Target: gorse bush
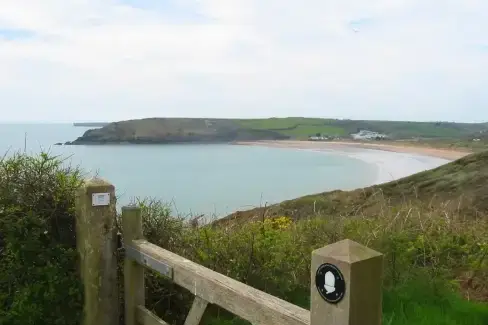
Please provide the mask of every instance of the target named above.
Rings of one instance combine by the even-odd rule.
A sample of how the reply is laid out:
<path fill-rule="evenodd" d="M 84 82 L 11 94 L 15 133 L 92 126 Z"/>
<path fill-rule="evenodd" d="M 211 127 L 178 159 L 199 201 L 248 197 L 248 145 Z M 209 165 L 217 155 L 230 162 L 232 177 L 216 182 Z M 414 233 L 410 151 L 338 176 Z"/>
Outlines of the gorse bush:
<path fill-rule="evenodd" d="M 80 184 L 80 170 L 65 167 L 59 159 L 43 154 L 34 157 L 18 154 L 0 161 L 0 324 L 14 325 L 75 324 L 79 322 L 82 309 L 82 289 L 77 270 L 74 206 L 75 191 Z"/>

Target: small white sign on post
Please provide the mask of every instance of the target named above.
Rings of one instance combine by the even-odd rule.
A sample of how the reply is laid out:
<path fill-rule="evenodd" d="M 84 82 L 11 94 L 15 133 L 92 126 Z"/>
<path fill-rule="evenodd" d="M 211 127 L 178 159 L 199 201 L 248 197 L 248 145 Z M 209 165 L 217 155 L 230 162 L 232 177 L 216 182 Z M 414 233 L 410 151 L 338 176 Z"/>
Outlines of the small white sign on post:
<path fill-rule="evenodd" d="M 110 193 L 93 193 L 92 196 L 92 206 L 108 206 L 110 203 Z"/>

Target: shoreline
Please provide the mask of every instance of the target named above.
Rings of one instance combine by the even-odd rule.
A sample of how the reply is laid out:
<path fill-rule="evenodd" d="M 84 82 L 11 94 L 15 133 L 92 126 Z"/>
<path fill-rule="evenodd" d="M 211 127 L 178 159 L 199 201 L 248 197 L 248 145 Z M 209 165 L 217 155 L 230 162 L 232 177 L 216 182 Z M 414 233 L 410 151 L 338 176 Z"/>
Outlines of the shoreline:
<path fill-rule="evenodd" d="M 271 148 L 277 148 L 303 150 L 327 153 L 331 153 L 335 155 L 342 155 L 353 159 L 357 159 L 369 164 L 374 165 L 377 169 L 377 175 L 374 182 L 371 186 L 389 182 L 427 170 L 433 169 L 470 154 L 470 152 L 431 148 L 410 146 L 397 146 L 389 144 L 385 144 L 346 142 L 323 142 L 288 140 L 279 140 L 277 141 L 268 141 L 236 142 L 235 145 L 260 146 Z"/>
<path fill-rule="evenodd" d="M 259 146 L 283 148 L 310 149 L 339 149 L 341 150 L 350 148 L 361 149 L 366 149 L 384 151 L 399 153 L 407 153 L 438 158 L 452 161 L 463 157 L 472 153 L 471 151 L 466 151 L 415 146 L 413 145 L 400 145 L 358 142 L 334 141 L 312 141 L 290 140 L 262 140 L 260 141 L 248 141 L 234 142 L 235 145 L 242 145 Z"/>

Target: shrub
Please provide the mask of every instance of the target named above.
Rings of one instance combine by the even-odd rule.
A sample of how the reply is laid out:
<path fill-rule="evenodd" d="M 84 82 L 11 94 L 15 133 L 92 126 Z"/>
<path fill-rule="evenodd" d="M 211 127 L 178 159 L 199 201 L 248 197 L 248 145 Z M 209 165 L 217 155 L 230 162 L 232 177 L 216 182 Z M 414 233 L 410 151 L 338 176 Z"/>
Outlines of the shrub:
<path fill-rule="evenodd" d="M 63 160 L 44 154 L 35 157 L 19 154 L 0 160 L 0 324 L 18 325 L 49 325 L 79 324 L 82 307 L 82 290 L 77 271 L 76 243 L 74 223 L 74 200 L 76 188 L 80 185 L 80 170 L 63 166 Z"/>

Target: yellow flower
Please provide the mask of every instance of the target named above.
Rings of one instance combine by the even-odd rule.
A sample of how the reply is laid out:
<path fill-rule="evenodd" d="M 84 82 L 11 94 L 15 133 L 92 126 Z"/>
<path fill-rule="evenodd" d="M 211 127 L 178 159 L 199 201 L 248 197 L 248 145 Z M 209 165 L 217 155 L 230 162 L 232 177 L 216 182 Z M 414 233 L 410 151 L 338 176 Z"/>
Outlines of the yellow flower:
<path fill-rule="evenodd" d="M 284 229 L 288 228 L 291 224 L 292 222 L 291 218 L 290 218 L 286 216 L 282 216 L 275 218 L 273 221 L 274 225 L 279 229 Z"/>

